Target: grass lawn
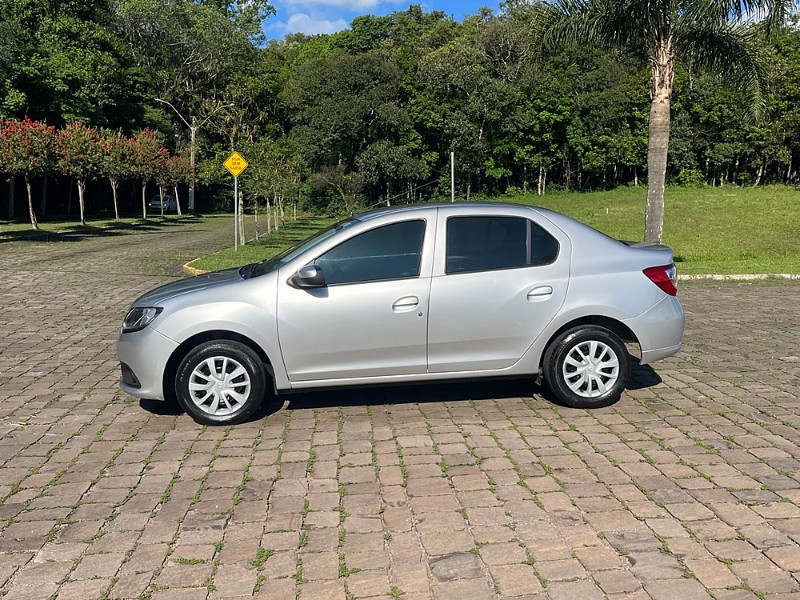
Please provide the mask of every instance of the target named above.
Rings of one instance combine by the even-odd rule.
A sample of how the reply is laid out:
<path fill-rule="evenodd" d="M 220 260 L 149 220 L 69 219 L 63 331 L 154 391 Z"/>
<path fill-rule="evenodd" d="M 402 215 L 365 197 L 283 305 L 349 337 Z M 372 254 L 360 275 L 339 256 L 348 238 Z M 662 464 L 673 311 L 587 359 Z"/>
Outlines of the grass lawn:
<path fill-rule="evenodd" d="M 713 274 L 800 273 L 800 190 L 784 186 L 773 186 L 754 188 L 729 188 L 668 188 L 666 196 L 666 214 L 664 226 L 664 242 L 673 248 L 681 274 Z M 620 188 L 607 192 L 583 193 L 555 193 L 540 197 L 535 195 L 507 197 L 499 200 L 542 206 L 567 214 L 596 228 L 615 238 L 630 240 L 642 240 L 646 186 Z M 237 251 L 230 249 L 194 261 L 191 266 L 204 270 L 213 270 L 261 260 L 291 245 L 331 223 L 334 219 L 318 218 L 305 218 L 287 224 L 276 233 L 244 246 Z"/>

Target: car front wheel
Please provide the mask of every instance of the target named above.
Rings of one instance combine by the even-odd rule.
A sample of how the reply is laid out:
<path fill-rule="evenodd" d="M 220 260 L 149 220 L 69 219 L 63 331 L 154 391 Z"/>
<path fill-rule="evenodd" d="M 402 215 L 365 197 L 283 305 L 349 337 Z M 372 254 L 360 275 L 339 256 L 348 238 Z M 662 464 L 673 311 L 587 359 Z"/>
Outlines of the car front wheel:
<path fill-rule="evenodd" d="M 236 341 L 221 340 L 202 343 L 188 353 L 179 366 L 176 377 L 176 391 L 179 404 L 194 420 L 201 424 L 222 425 L 240 423 L 252 415 L 260 406 L 265 394 L 266 375 L 260 359 L 252 349 Z"/>
<path fill-rule="evenodd" d="M 546 351 L 543 363 L 543 372 L 546 383 L 555 396 L 566 405 L 575 408 L 596 408 L 610 405 L 618 401 L 630 378 L 630 359 L 624 344 L 615 334 L 605 328 L 594 326 L 579 326 L 563 333 L 552 342 Z"/>

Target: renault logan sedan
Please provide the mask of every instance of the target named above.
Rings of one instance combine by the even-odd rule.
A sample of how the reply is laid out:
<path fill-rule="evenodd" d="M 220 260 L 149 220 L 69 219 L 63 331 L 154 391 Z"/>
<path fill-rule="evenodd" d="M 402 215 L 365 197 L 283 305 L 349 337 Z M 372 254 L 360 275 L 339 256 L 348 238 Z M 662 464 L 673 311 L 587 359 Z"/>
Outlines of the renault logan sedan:
<path fill-rule="evenodd" d="M 389 207 L 343 220 L 289 250 L 261 262 L 186 279 L 157 288 L 135 301 L 124 319 L 117 346 L 122 372 L 122 390 L 136 397 L 160 400 L 176 398 L 182 408 L 201 424 L 228 424 L 244 421 L 256 411 L 270 388 L 281 391 L 468 378 L 524 376 L 543 378 L 557 399 L 572 407 L 603 407 L 618 400 L 630 377 L 630 359 L 625 342 L 638 344 L 642 365 L 672 355 L 680 349 L 685 315 L 676 296 L 676 271 L 671 250 L 665 246 L 622 243 L 568 217 L 545 209 L 514 205 L 470 203 Z"/>

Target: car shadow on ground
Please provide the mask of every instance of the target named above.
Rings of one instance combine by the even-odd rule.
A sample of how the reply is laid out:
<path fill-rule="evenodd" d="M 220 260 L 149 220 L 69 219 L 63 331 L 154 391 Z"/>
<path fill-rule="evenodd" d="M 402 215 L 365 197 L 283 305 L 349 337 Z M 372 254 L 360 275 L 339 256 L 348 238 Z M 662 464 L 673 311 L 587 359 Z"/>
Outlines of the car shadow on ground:
<path fill-rule="evenodd" d="M 388 385 L 330 389 L 276 395 L 268 394 L 259 409 L 246 422 L 257 421 L 276 413 L 284 408 L 290 410 L 307 410 L 343 407 L 360 407 L 386 405 L 423 404 L 442 402 L 463 402 L 517 398 L 531 398 L 538 395 L 548 401 L 562 406 L 544 384 L 538 386 L 533 378 L 501 379 L 459 380 L 437 383 Z M 662 379 L 649 365 L 641 365 L 635 357 L 631 362 L 632 374 L 627 390 L 648 388 L 661 383 Z M 140 407 L 154 415 L 177 416 L 183 413 L 176 401 L 161 401 L 139 400 Z"/>

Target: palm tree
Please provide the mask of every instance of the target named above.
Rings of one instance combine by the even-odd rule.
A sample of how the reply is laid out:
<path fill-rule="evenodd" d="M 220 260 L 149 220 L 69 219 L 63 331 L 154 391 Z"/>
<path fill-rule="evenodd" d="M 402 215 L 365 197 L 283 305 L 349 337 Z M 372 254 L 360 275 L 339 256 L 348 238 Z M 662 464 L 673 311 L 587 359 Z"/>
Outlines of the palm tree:
<path fill-rule="evenodd" d="M 645 54 L 651 66 L 652 100 L 649 125 L 648 164 L 648 187 L 645 222 L 645 241 L 660 243 L 662 238 L 664 207 L 664 189 L 670 129 L 670 106 L 676 60 L 680 59 L 694 66 L 709 69 L 723 76 L 747 93 L 753 102 L 753 113 L 758 114 L 761 102 L 760 95 L 763 71 L 757 39 L 757 29 L 769 31 L 781 26 L 797 7 L 797 0 L 551 0 L 541 13 L 542 39 L 546 45 L 598 43 Z M 762 16 L 764 25 L 756 29 L 751 23 Z"/>

